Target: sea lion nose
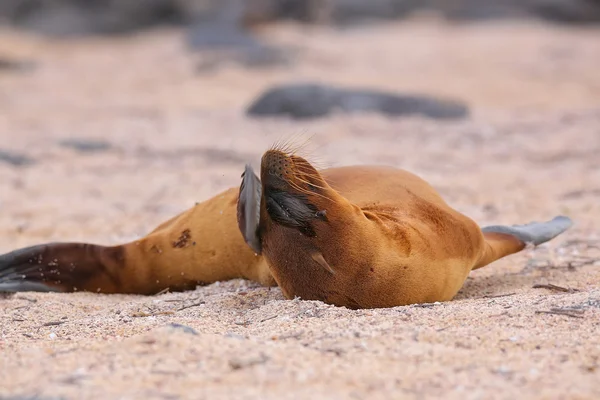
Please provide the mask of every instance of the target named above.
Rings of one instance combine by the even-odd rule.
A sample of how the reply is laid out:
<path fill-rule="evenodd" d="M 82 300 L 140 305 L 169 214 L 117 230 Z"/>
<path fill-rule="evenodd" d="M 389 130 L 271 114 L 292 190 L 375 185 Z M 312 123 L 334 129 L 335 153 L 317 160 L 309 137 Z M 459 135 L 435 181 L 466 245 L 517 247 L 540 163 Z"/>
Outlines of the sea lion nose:
<path fill-rule="evenodd" d="M 261 162 L 262 168 L 262 173 L 266 172 L 268 176 L 273 176 L 278 178 L 285 179 L 289 174 L 291 163 L 288 155 L 284 153 L 277 151 L 271 151 L 266 152 L 263 157 Z"/>

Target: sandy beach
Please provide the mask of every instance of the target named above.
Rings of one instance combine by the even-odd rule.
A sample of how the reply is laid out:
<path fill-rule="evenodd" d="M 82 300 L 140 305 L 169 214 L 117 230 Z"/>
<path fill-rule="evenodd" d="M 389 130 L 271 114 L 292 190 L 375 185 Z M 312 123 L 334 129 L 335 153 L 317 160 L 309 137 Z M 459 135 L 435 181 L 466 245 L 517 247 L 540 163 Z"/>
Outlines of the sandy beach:
<path fill-rule="evenodd" d="M 384 164 L 407 169 L 429 181 L 451 205 L 483 225 L 542 221 L 564 213 L 574 220 L 575 227 L 551 242 L 504 259 L 472 273 L 456 299 L 445 303 L 355 311 L 311 301 L 285 300 L 278 288 L 265 288 L 243 280 L 220 282 L 191 291 L 150 296 L 41 293 L 0 294 L 0 399 L 393 399 L 600 399 L 600 29 L 510 22 L 464 25 L 418 20 L 346 30 L 281 23 L 261 29 L 264 40 L 289 52 L 289 64 L 251 68 L 225 60 L 214 68 L 199 68 L 211 55 L 186 49 L 178 29 L 159 29 L 117 38 L 50 39 L 6 29 L 0 30 L 0 56 L 32 64 L 29 68 L 0 69 L 0 150 L 23 157 L 21 163 L 0 161 L 0 253 L 43 242 L 72 241 L 117 244 L 140 237 L 171 216 L 227 188 L 237 186 L 246 161 L 257 167 L 262 153 L 278 139 L 309 140 L 305 152 L 321 166 Z M 299 121 L 282 118 L 251 119 L 243 111 L 261 92 L 278 83 L 309 81 L 461 99 L 470 107 L 470 116 L 446 122 L 417 116 L 393 118 L 371 113 L 345 115 L 337 113 L 322 119 Z M 89 144 L 87 148 L 65 144 L 65 139 Z"/>

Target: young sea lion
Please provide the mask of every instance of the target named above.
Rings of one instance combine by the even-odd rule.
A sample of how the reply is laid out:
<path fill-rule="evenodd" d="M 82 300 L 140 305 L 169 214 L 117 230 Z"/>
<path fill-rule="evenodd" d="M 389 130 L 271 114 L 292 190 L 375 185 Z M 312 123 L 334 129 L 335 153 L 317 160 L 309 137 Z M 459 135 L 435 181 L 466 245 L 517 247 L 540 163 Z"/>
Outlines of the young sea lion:
<path fill-rule="evenodd" d="M 176 216 L 137 241 L 113 247 L 76 243 L 52 243 L 25 248 L 0 256 L 0 291 L 46 290 L 152 294 L 167 288 L 172 291 L 191 289 L 197 285 L 235 278 L 246 278 L 268 286 L 279 285 L 287 298 L 299 297 L 351 308 L 391 307 L 407 304 L 450 300 L 456 295 L 471 270 L 479 268 L 507 255 L 521 251 L 527 244 L 536 245 L 548 241 L 568 229 L 572 223 L 568 217 L 557 217 L 548 222 L 514 226 L 494 226 L 480 229 L 475 222 L 450 207 L 429 184 L 415 175 L 399 169 L 377 166 L 355 166 L 317 170 L 302 157 L 272 148 L 262 156 L 260 178 L 247 166 L 239 189 L 232 188 Z"/>

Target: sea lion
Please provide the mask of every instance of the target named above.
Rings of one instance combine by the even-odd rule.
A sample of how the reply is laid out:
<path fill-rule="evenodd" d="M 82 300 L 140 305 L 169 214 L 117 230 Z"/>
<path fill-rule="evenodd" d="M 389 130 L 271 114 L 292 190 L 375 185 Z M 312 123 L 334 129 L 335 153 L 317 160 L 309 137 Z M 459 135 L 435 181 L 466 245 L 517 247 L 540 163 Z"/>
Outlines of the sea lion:
<path fill-rule="evenodd" d="M 193 289 L 196 285 L 242 277 L 269 286 L 278 285 L 287 299 L 297 297 L 352 308 L 373 308 L 451 300 L 462 286 L 469 272 L 532 245 L 544 243 L 568 229 L 573 224 L 568 217 L 560 216 L 546 222 L 515 226 L 495 226 L 480 228 L 474 221 L 450 207 L 428 183 L 412 173 L 399 169 L 381 166 L 353 166 L 316 170 L 306 159 L 282 149 L 272 148 L 261 159 L 260 180 L 247 165 L 239 188 L 231 188 L 163 223 L 145 237 L 127 244 L 109 247 L 83 243 L 50 243 L 17 250 L 0 256 L 0 291 L 46 290 L 69 291 L 81 290 L 108 293 L 152 294 L 167 289 L 174 291 Z"/>

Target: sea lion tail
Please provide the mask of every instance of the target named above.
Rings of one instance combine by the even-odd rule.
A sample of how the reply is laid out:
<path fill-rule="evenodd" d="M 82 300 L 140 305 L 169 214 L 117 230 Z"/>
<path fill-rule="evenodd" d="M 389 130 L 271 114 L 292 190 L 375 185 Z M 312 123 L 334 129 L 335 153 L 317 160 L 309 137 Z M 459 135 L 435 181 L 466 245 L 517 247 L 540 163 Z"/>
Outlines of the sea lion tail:
<path fill-rule="evenodd" d="M 0 292 L 43 291 L 70 292 L 80 290 L 88 290 L 99 291 L 104 293 L 118 291 L 120 284 L 116 272 L 124 263 L 124 246 L 108 247 L 85 243 L 48 243 L 15 250 L 0 256 Z"/>
<path fill-rule="evenodd" d="M 534 222 L 523 225 L 504 226 L 498 225 L 485 227 L 481 229 L 486 243 L 484 252 L 482 257 L 473 269 L 477 269 L 508 255 L 516 253 L 522 250 L 528 245 L 536 246 L 552 239 L 569 229 L 573 224 L 572 220 L 565 216 L 558 216 L 549 221 L 543 222 Z"/>

